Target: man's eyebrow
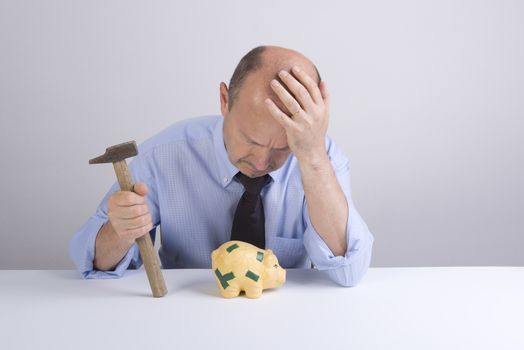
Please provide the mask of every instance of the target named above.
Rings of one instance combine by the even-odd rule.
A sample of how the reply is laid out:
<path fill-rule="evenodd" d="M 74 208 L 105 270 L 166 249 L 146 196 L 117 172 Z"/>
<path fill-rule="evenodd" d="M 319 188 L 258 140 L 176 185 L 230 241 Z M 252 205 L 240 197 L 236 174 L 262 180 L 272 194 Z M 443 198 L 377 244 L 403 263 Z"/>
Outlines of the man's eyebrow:
<path fill-rule="evenodd" d="M 257 142 L 251 138 L 241 130 L 240 131 L 241 133 L 246 140 L 252 143 L 260 146 L 265 146 Z"/>
<path fill-rule="evenodd" d="M 268 147 L 257 142 L 251 138 L 241 130 L 240 131 L 240 132 L 247 141 L 256 145 L 263 147 Z M 281 151 L 285 151 L 289 149 L 289 144 L 288 146 L 281 148 L 273 148 L 274 150 Z"/>

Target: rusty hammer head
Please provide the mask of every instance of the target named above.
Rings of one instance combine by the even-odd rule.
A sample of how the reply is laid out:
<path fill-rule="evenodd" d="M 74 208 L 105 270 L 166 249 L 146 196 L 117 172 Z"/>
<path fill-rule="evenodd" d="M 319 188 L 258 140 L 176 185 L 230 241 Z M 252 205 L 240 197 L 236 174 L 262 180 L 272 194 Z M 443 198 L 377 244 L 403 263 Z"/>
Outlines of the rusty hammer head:
<path fill-rule="evenodd" d="M 137 156 L 138 152 L 137 146 L 135 141 L 130 141 L 124 143 L 118 144 L 107 148 L 104 154 L 93 159 L 89 160 L 89 164 L 108 163 L 112 163 L 120 161 L 130 157 Z"/>

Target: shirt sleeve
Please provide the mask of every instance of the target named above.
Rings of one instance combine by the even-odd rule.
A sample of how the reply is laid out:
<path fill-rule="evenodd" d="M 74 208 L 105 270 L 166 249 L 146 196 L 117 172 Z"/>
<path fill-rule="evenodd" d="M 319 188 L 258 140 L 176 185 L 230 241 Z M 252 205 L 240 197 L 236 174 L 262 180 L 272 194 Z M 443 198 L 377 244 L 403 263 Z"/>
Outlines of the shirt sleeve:
<path fill-rule="evenodd" d="M 137 243 L 133 244 L 126 254 L 114 269 L 110 271 L 102 271 L 94 269 L 93 263 L 95 254 L 95 242 L 98 233 L 103 224 L 107 222 L 108 218 L 107 211 L 107 199 L 116 191 L 120 189 L 118 183 L 114 183 L 110 189 L 106 194 L 98 206 L 95 212 L 78 230 L 73 236 L 69 243 L 69 254 L 81 276 L 86 279 L 106 278 L 117 278 L 122 276 L 128 268 L 139 268 L 142 264 Z M 150 164 L 151 158 L 147 155 L 143 156 L 139 155 L 132 160 L 129 165 L 129 170 L 133 178 L 134 182 L 144 182 L 148 185 L 147 204 L 152 218 L 154 228 L 149 232 L 154 243 L 156 228 L 159 224 L 158 198 L 156 185 Z"/>
<path fill-rule="evenodd" d="M 344 256 L 335 256 L 327 245 L 314 228 L 309 218 L 307 202 L 304 200 L 303 213 L 303 217 L 305 224 L 304 241 L 304 245 L 312 262 L 318 270 L 325 271 L 332 280 L 341 285 L 348 287 L 355 286 L 362 278 L 366 272 L 370 264 L 374 238 L 363 219 L 355 208 L 351 195 L 350 184 L 350 167 L 349 161 L 336 146 L 334 143 L 330 142 L 328 152 L 337 178 L 346 198 L 348 205 L 348 222 L 346 226 L 346 237 L 348 244 L 348 248 Z"/>

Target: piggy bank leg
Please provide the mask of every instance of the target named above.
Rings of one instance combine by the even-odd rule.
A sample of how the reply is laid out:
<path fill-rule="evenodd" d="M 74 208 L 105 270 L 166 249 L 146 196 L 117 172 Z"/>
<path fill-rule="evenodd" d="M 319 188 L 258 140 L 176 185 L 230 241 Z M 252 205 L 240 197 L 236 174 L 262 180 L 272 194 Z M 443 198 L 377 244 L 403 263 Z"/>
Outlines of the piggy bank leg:
<path fill-rule="evenodd" d="M 236 297 L 240 294 L 240 290 L 239 287 L 230 285 L 227 289 L 220 289 L 221 295 L 225 298 L 232 298 Z"/>
<path fill-rule="evenodd" d="M 263 288 L 258 286 L 256 287 L 252 287 L 245 290 L 246 297 L 253 299 L 258 298 L 262 295 Z"/>

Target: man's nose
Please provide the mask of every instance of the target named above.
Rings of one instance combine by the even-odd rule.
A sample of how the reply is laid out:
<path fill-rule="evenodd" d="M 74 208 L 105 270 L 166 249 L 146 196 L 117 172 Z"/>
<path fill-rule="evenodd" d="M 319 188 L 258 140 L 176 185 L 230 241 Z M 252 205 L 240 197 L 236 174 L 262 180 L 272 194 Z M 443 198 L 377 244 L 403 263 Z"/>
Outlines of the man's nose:
<path fill-rule="evenodd" d="M 257 153 L 253 162 L 257 170 L 262 171 L 266 170 L 268 167 L 271 161 L 271 154 L 269 150 L 264 150 Z"/>
<path fill-rule="evenodd" d="M 269 160 L 267 159 L 256 159 L 254 163 L 256 170 L 261 171 L 263 171 L 267 169 L 269 164 Z"/>

